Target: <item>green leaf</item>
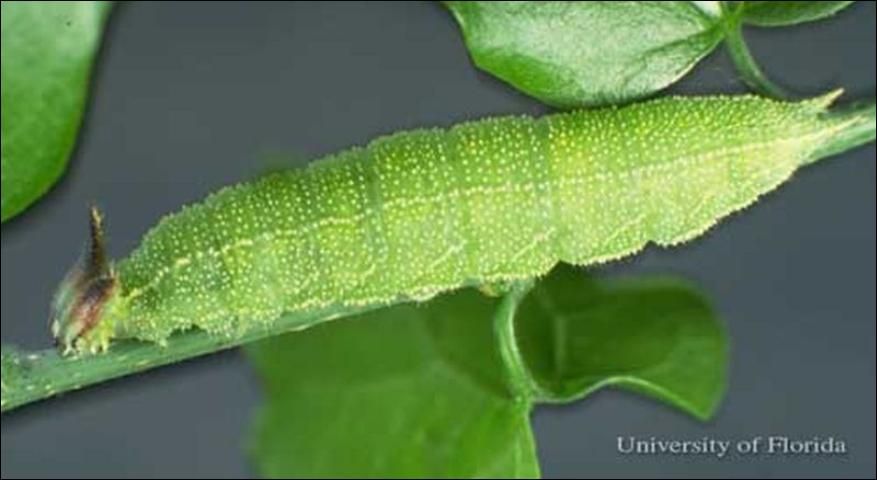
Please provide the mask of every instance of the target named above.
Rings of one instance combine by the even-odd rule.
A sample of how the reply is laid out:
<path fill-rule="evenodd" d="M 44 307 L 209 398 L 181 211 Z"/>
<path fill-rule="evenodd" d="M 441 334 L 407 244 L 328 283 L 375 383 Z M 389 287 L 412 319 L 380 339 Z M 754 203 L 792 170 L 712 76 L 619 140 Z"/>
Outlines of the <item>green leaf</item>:
<path fill-rule="evenodd" d="M 605 386 L 617 386 L 646 394 L 669 403 L 702 419 L 708 419 L 713 414 L 724 393 L 727 363 L 727 339 L 719 322 L 703 298 L 691 287 L 677 280 L 665 279 L 642 279 L 603 281 L 587 280 L 570 268 L 557 270 L 546 282 L 537 285 L 519 308 L 517 322 L 520 347 L 534 377 L 542 389 L 542 400 L 550 402 L 568 402 L 584 397 Z"/>
<path fill-rule="evenodd" d="M 4 221 L 20 213 L 48 191 L 60 178 L 75 144 L 86 100 L 90 70 L 105 20 L 111 6 L 110 2 L 4 2 L 2 6 L 2 109 L 2 203 L 0 215 Z"/>
<path fill-rule="evenodd" d="M 302 332 L 261 342 L 248 349 L 265 385 L 267 405 L 259 414 L 253 438 L 252 455 L 261 474 L 270 477 L 468 477 L 537 477 L 539 473 L 528 417 L 530 405 L 514 401 L 505 384 L 502 364 L 492 334 L 490 319 L 495 303 L 470 290 L 434 300 L 426 306 L 400 306 L 344 322 L 333 322 Z"/>
<path fill-rule="evenodd" d="M 425 306 L 404 305 L 364 315 L 353 321 L 328 323 L 310 330 L 264 341 L 248 349 L 265 385 L 266 404 L 257 417 L 250 450 L 260 472 L 269 477 L 536 477 L 539 471 L 528 415 L 536 401 L 570 402 L 605 385 L 625 385 L 672 402 L 704 419 L 722 394 L 725 363 L 724 336 L 703 301 L 685 285 L 668 281 L 613 282 L 604 287 L 564 267 L 526 297 L 529 284 L 515 285 L 500 303 L 468 290 L 434 300 Z M 542 306 L 546 298 L 558 303 L 550 312 Z"/>
<path fill-rule="evenodd" d="M 765 27 L 786 26 L 819 20 L 833 15 L 854 3 L 853 1 L 745 1 L 744 6 L 743 19 L 745 23 Z"/>
<path fill-rule="evenodd" d="M 445 2 L 459 24 L 471 56 L 478 67 L 509 83 L 518 89 L 548 104 L 559 107 L 588 106 L 624 102 L 649 95 L 668 86 L 685 74 L 703 57 L 713 50 L 723 37 L 719 2 L 487 2 L 451 1 Z"/>

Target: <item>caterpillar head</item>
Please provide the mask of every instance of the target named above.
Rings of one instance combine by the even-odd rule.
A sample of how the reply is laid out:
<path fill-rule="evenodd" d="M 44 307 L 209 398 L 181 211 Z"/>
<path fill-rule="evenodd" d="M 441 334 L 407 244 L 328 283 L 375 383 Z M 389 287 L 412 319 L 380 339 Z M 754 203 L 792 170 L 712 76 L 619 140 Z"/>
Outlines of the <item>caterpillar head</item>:
<path fill-rule="evenodd" d="M 51 330 L 56 344 L 64 354 L 87 352 L 95 353 L 106 350 L 113 335 L 112 326 L 102 320 L 105 316 L 107 304 L 115 295 L 118 285 L 118 280 L 107 259 L 101 213 L 93 206 L 90 211 L 90 236 L 89 247 L 84 256 L 67 275 L 60 285 L 53 302 L 51 317 Z"/>

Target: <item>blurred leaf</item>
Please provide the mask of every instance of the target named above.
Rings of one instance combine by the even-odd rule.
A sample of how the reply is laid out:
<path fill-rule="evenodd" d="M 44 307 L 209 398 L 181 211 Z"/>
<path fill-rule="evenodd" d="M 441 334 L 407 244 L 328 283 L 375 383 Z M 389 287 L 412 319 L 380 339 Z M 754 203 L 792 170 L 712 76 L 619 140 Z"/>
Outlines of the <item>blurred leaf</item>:
<path fill-rule="evenodd" d="M 538 477 L 539 471 L 528 415 L 539 396 L 517 395 L 508 379 L 516 380 L 505 368 L 491 317 L 515 312 L 513 291 L 501 303 L 466 289 L 419 306 L 403 305 L 367 314 L 351 321 L 329 323 L 304 331 L 270 339 L 247 348 L 264 381 L 266 401 L 253 430 L 251 454 L 260 472 L 269 477 L 433 477 Z M 519 305 L 518 336 L 525 364 L 533 367 L 532 383 L 544 389 L 542 400 L 570 402 L 606 385 L 625 385 L 671 402 L 703 418 L 712 411 L 722 392 L 725 363 L 725 339 L 704 302 L 687 288 L 671 281 L 614 282 L 605 288 L 566 267 L 552 275 Z"/>
<path fill-rule="evenodd" d="M 490 320 L 495 303 L 470 290 L 436 299 L 425 306 L 402 305 L 343 322 L 333 322 L 302 332 L 266 340 L 248 349 L 265 385 L 267 401 L 257 420 L 252 451 L 259 472 L 268 477 L 416 477 L 480 477 L 537 477 L 539 473 L 528 417 L 530 405 L 513 401 L 505 385 L 500 358 L 493 338 Z"/>
<path fill-rule="evenodd" d="M 713 414 L 724 393 L 727 363 L 727 339 L 720 324 L 704 299 L 691 287 L 677 280 L 663 279 L 642 279 L 603 281 L 588 280 L 570 268 L 559 269 L 546 281 L 537 285 L 519 308 L 517 320 L 519 344 L 533 376 L 543 389 L 544 399 L 553 402 L 568 402 L 584 397 L 605 386 L 618 386 L 658 398 L 702 419 L 707 419 Z"/>
<path fill-rule="evenodd" d="M 2 221 L 19 214 L 48 191 L 61 176 L 75 144 L 86 100 L 90 70 L 105 20 L 111 6 L 111 2 L 3 2 L 2 7 L 2 158 Z"/>
<path fill-rule="evenodd" d="M 586 106 L 624 102 L 649 95 L 668 86 L 685 74 L 703 57 L 713 50 L 722 39 L 721 11 L 718 2 L 522 2 L 451 1 L 446 3 L 459 24 L 471 56 L 478 67 L 509 83 L 518 89 L 548 104 L 559 107 Z"/>
<path fill-rule="evenodd" d="M 833 15 L 854 3 L 853 1 L 745 1 L 743 9 L 743 18 L 745 23 L 765 27 L 784 26 L 791 25 L 819 20 Z"/>

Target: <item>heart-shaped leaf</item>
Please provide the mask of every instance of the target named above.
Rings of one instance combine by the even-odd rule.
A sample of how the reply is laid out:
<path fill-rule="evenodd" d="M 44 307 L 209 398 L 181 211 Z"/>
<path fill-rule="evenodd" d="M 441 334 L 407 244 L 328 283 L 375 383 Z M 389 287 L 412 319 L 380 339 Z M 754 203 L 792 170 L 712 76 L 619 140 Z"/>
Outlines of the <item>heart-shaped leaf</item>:
<path fill-rule="evenodd" d="M 541 387 L 543 398 L 551 402 L 568 402 L 584 397 L 602 387 L 617 386 L 646 394 L 667 402 L 702 419 L 707 419 L 713 414 L 724 392 L 727 363 L 727 341 L 722 328 L 704 299 L 689 285 L 676 279 L 646 278 L 600 281 L 585 278 L 571 269 L 558 269 L 549 279 L 534 288 L 518 309 L 517 320 L 518 342 L 534 378 Z"/>

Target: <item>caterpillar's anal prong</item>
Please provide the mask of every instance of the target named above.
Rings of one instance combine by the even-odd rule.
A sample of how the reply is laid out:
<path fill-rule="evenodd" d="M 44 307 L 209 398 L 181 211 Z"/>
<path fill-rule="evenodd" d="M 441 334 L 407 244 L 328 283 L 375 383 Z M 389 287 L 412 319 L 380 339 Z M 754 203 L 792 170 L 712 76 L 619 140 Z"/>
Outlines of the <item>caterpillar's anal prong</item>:
<path fill-rule="evenodd" d="M 107 349 L 112 332 L 105 328 L 97 328 L 104 313 L 104 307 L 116 290 L 117 282 L 106 253 L 105 236 L 103 226 L 103 216 L 97 207 L 91 206 L 89 213 L 89 243 L 85 256 L 64 279 L 53 304 L 51 330 L 56 344 L 65 355 L 77 351 L 99 351 Z"/>
<path fill-rule="evenodd" d="M 103 226 L 103 215 L 100 211 L 97 206 L 93 205 L 90 208 L 90 232 L 89 257 L 87 260 L 87 269 L 91 275 L 97 276 L 109 272 L 109 267 L 106 252 L 105 234 Z"/>

